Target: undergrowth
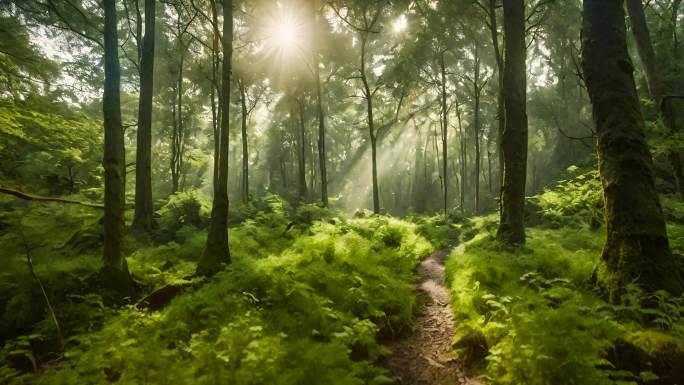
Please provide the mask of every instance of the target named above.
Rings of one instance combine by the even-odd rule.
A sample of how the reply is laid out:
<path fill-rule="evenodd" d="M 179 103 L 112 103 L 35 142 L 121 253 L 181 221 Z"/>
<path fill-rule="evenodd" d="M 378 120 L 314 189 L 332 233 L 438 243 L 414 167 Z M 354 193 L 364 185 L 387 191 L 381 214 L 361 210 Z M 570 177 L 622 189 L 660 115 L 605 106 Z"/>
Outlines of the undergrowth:
<path fill-rule="evenodd" d="M 433 250 L 432 244 L 420 234 L 418 225 L 389 217 L 351 218 L 312 205 L 292 208 L 275 196 L 258 204 L 266 207 L 252 212 L 247 207 L 242 223 L 229 230 L 233 263 L 207 282 L 199 283 L 191 275 L 205 239 L 204 222 L 193 215 L 204 210 L 196 196 L 189 195 L 173 198 L 159 213 L 160 233 L 166 242 L 141 248 L 127 258 L 134 277 L 146 292 L 177 283 L 192 283 L 161 311 L 142 310 L 133 305 L 114 309 L 104 305 L 97 294 L 73 293 L 55 302 L 55 310 L 61 324 L 66 346 L 62 354 L 47 348 L 55 345 L 57 338 L 54 326 L 46 315 L 21 337 L 7 340 L 0 354 L 0 376 L 7 384 L 108 384 L 162 384 L 167 383 L 220 384 L 379 384 L 392 382 L 384 370 L 375 364 L 387 351 L 379 342 L 379 333 L 390 336 L 411 328 L 415 299 L 411 282 L 414 269 L 421 257 Z M 41 271 L 48 287 L 56 285 L 47 271 Z M 12 266 L 19 270 L 24 266 L 17 259 Z M 45 309 L 44 304 L 35 301 L 35 308 Z"/>
<path fill-rule="evenodd" d="M 592 173 L 563 181 L 557 189 L 549 190 L 529 200 L 528 214 L 536 220 L 535 226 L 527 229 L 527 242 L 523 247 L 512 248 L 499 243 L 495 238 L 497 218 L 493 216 L 476 218 L 462 226 L 465 243 L 450 256 L 446 268 L 457 326 L 454 342 L 456 353 L 470 368 L 478 370 L 490 384 L 550 385 L 555 384 L 682 384 L 684 378 L 684 297 L 677 298 L 662 292 L 646 295 L 637 285 L 631 284 L 620 305 L 609 305 L 595 293 L 589 281 L 602 248 L 604 230 L 601 218 L 600 186 Z M 682 254 L 684 227 L 681 222 L 670 220 L 668 227 L 673 252 Z M 662 201 L 667 218 L 682 218 L 681 202 L 674 197 L 667 197 Z"/>

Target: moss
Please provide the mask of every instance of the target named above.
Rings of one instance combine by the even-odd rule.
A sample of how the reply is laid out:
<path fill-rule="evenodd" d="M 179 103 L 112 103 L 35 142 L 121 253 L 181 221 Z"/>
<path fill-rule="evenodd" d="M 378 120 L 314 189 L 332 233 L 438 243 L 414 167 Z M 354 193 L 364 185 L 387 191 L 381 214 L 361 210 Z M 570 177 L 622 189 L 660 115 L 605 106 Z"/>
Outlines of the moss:
<path fill-rule="evenodd" d="M 670 385 L 684 382 L 684 368 L 681 364 L 684 360 L 684 339 L 658 330 L 639 330 L 626 334 L 622 340 L 617 342 L 615 346 L 611 351 L 611 360 L 617 368 L 632 372 L 636 376 L 643 377 L 641 373 L 651 373 L 650 379 L 643 381 L 644 384 L 655 385 Z"/>

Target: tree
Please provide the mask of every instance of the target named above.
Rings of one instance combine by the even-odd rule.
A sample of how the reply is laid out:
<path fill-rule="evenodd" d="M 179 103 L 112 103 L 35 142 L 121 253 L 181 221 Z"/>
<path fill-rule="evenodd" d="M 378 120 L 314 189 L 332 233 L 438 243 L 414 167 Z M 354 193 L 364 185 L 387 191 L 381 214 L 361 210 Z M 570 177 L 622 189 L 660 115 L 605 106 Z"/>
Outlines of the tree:
<path fill-rule="evenodd" d="M 669 133 L 674 133 L 676 130 L 676 111 L 673 98 L 665 98 L 665 85 L 658 64 L 660 62 L 657 58 L 652 45 L 649 31 L 641 0 L 627 0 L 626 3 L 629 16 L 638 51 L 644 70 L 648 86 L 649 92 L 659 109 L 660 116 Z M 673 177 L 675 184 L 675 188 L 680 195 L 684 200 L 684 174 L 679 150 L 671 147 L 668 151 L 668 158 L 671 164 Z"/>
<path fill-rule="evenodd" d="M 318 122 L 318 147 L 319 163 L 321 183 L 321 202 L 324 207 L 328 207 L 328 191 L 327 174 L 326 135 L 325 116 L 323 108 L 322 89 L 320 75 L 320 62 L 318 49 L 320 37 L 318 37 L 319 31 L 318 25 L 319 21 L 319 13 L 318 0 L 313 0 L 313 20 L 312 37 L 313 41 L 312 48 L 312 65 L 316 91 L 316 111 Z"/>
<path fill-rule="evenodd" d="M 232 45 L 233 37 L 233 0 L 223 0 L 223 33 L 222 40 L 223 56 L 220 100 L 222 115 L 220 129 L 220 142 L 218 156 L 219 160 L 218 185 L 214 189 L 215 194 L 212 206 L 211 221 L 208 233 L 206 246 L 198 263 L 197 272 L 204 275 L 211 275 L 218 271 L 222 263 L 230 263 L 230 254 L 228 240 L 228 216 L 229 202 L 228 197 L 229 135 L 230 121 L 229 117 L 230 103 L 231 62 L 233 49 Z"/>
<path fill-rule="evenodd" d="M 505 124 L 501 143 L 504 166 L 501 193 L 501 205 L 500 222 L 498 230 L 498 238 L 506 243 L 516 244 L 525 243 L 524 212 L 527 158 L 527 144 L 526 83 L 527 72 L 526 67 L 525 19 L 525 6 L 523 0 L 504 0 L 504 35 L 506 44 L 503 80 L 503 91 L 505 116 L 504 120 Z"/>
<path fill-rule="evenodd" d="M 298 170 L 298 198 L 299 202 L 306 202 L 309 194 L 306 181 L 306 151 L 307 145 L 305 123 L 305 96 L 301 94 L 293 99 L 296 104 L 296 114 L 293 110 L 292 117 L 298 116 L 298 121 L 296 125 L 298 129 L 297 134 L 298 152 L 297 150 Z"/>
<path fill-rule="evenodd" d="M 347 24 L 350 28 L 356 32 L 358 36 L 360 53 L 357 79 L 361 82 L 361 92 L 366 105 L 367 121 L 371 152 L 371 164 L 373 207 L 373 212 L 377 215 L 380 211 L 380 204 L 378 180 L 377 165 L 377 147 L 378 133 L 376 129 L 374 115 L 374 97 L 379 90 L 380 86 L 371 86 L 370 79 L 369 56 L 371 56 L 369 50 L 373 35 L 378 34 L 379 22 L 382 11 L 385 4 L 384 0 L 372 2 L 364 1 L 351 7 L 346 8 L 348 15 L 343 15 L 338 8 L 334 9 L 339 18 Z"/>
<path fill-rule="evenodd" d="M 136 178 L 135 209 L 132 227 L 149 231 L 153 229 L 153 212 L 151 162 L 151 145 L 153 84 L 154 72 L 155 28 L 155 0 L 145 0 L 145 33 L 142 44 L 140 66 L 140 93 L 138 115 L 137 147 L 136 156 Z"/>
<path fill-rule="evenodd" d="M 474 164 L 475 168 L 473 182 L 475 189 L 475 214 L 479 213 L 480 209 L 480 194 L 481 164 L 482 157 L 481 152 L 482 124 L 482 97 L 486 86 L 489 80 L 486 73 L 482 71 L 482 58 L 480 54 L 480 42 L 473 30 L 469 30 L 468 34 L 473 41 L 472 52 L 473 58 L 473 67 L 472 76 L 466 74 L 462 76 L 471 86 L 471 92 L 473 103 L 473 128 L 475 148 L 474 155 Z"/>
<path fill-rule="evenodd" d="M 497 75 L 497 131 L 500 175 L 497 182 L 501 184 L 503 173 L 503 157 L 501 153 L 501 147 L 502 135 L 505 128 L 505 115 L 503 89 L 503 75 L 504 65 L 502 51 L 499 42 L 499 32 L 497 18 L 497 0 L 478 0 L 474 3 L 484 11 L 486 18 L 485 23 L 490 31 L 492 47 L 494 51 Z"/>
<path fill-rule="evenodd" d="M 188 134 L 186 124 L 187 119 L 184 113 L 184 102 L 185 90 L 184 86 L 185 76 L 185 68 L 189 50 L 197 38 L 188 30 L 197 17 L 199 11 L 193 10 L 190 14 L 184 5 L 174 3 L 173 7 L 177 17 L 173 34 L 176 39 L 177 49 L 177 68 L 172 70 L 176 76 L 176 80 L 173 88 L 175 99 L 172 109 L 172 122 L 173 128 L 171 142 L 171 151 L 170 168 L 172 176 L 172 185 L 171 192 L 174 193 L 178 191 L 180 187 L 181 177 L 185 167 L 185 158 L 187 139 Z"/>
<path fill-rule="evenodd" d="M 662 289 L 679 296 L 684 288 L 680 265 L 670 251 L 663 214 L 655 187 L 652 159 L 645 141 L 644 122 L 636 90 L 632 65 L 627 51 L 625 18 L 622 0 L 585 0 L 583 8 L 582 65 L 585 80 L 592 105 L 598 138 L 599 167 L 605 204 L 606 239 L 602 255 L 594 273 L 594 282 L 612 302 L 618 302 L 627 285 L 636 281 L 649 290 Z"/>
<path fill-rule="evenodd" d="M 134 288 L 129 274 L 124 252 L 124 238 L 125 226 L 124 221 L 125 199 L 125 160 L 124 135 L 121 117 L 120 96 L 120 69 L 118 53 L 117 18 L 115 0 L 104 0 L 103 4 L 105 17 L 104 26 L 104 52 L 105 78 L 103 100 L 103 111 L 105 138 L 104 145 L 104 157 L 103 161 L 105 185 L 105 194 L 103 225 L 104 234 L 102 279 L 105 287 L 114 291 L 116 295 L 122 298 L 134 294 Z"/>

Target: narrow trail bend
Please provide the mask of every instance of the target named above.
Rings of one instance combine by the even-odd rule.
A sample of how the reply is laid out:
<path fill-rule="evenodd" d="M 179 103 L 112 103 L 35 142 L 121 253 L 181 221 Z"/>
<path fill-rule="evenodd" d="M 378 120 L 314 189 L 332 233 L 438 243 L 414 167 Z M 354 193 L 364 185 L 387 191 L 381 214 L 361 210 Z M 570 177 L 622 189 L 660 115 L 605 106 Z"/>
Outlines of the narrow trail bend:
<path fill-rule="evenodd" d="M 455 328 L 449 297 L 449 291 L 444 285 L 444 263 L 451 249 L 444 249 L 435 252 L 423 261 L 418 268 L 416 290 L 421 298 L 420 308 L 415 320 L 415 331 L 409 335 L 393 342 L 388 346 L 392 353 L 387 362 L 387 366 L 397 379 L 396 385 L 481 385 L 478 381 L 467 377 L 453 355 L 451 343 Z"/>

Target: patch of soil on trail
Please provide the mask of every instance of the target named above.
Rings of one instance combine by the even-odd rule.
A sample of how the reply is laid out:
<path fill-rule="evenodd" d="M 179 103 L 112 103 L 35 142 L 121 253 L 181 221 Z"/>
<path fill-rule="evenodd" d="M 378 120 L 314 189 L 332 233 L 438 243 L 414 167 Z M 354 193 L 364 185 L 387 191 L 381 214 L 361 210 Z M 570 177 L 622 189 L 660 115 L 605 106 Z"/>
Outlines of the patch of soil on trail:
<path fill-rule="evenodd" d="M 418 282 L 416 286 L 416 290 L 422 303 L 415 321 L 415 332 L 401 339 L 393 341 L 388 347 L 392 353 L 385 364 L 397 379 L 396 384 L 405 385 L 481 385 L 479 381 L 467 377 L 453 355 L 451 343 L 455 328 L 450 305 L 448 289 L 444 285 L 444 262 L 450 250 L 446 249 L 435 252 L 421 263 L 418 270 Z"/>

